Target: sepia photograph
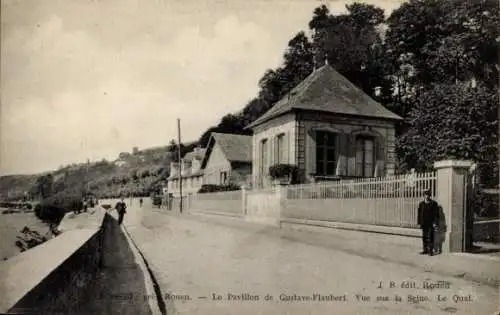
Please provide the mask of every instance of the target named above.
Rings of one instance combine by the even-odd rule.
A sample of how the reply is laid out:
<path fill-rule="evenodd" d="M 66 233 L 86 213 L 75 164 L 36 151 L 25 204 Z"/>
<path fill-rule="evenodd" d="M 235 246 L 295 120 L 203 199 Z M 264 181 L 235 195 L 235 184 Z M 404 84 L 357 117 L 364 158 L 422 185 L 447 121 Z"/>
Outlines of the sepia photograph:
<path fill-rule="evenodd" d="M 137 315 L 273 315 L 397 315 L 500 315 L 500 170 L 499 141 L 500 1 L 494 0 L 0 0 L 0 314 Z"/>

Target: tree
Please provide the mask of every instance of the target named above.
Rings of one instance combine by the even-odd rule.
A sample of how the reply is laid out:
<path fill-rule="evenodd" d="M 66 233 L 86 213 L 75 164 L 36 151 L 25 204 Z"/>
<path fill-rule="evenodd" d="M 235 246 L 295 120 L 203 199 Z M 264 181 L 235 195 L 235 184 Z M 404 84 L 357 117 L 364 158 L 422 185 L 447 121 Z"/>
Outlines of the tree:
<path fill-rule="evenodd" d="M 178 150 L 179 147 L 175 141 L 175 140 L 172 139 L 169 144 L 169 147 L 168 152 L 169 152 L 171 157 L 171 161 L 175 162 L 179 162 Z M 184 145 L 182 144 L 180 145 L 181 151 L 181 157 L 182 155 L 182 151 L 184 147 Z"/>
<path fill-rule="evenodd" d="M 200 146 L 205 147 L 207 146 L 212 132 L 215 132 L 219 129 L 215 126 L 213 126 L 209 128 L 200 136 L 199 141 Z"/>
<path fill-rule="evenodd" d="M 404 4 L 392 13 L 387 21 L 389 28 L 386 38 L 386 42 L 388 46 L 388 57 L 397 69 L 402 63 L 401 56 L 412 56 L 411 64 L 414 69 L 414 74 L 411 84 L 428 85 L 439 82 L 448 77 L 454 79 L 458 77 L 457 73 L 461 74 L 460 80 L 467 80 L 471 78 L 481 81 L 490 89 L 498 85 L 498 68 L 499 14 L 498 2 L 491 0 L 468 1 L 454 0 L 443 1 L 437 0 L 412 0 Z"/>
<path fill-rule="evenodd" d="M 372 5 L 357 3 L 346 5 L 348 13 L 340 15 L 331 15 L 326 7 L 322 6 L 316 9 L 309 26 L 313 32 L 313 44 L 316 63 L 321 66 L 325 59 L 343 75 L 369 95 L 374 96 L 375 88 L 382 85 L 386 74 L 384 65 L 385 57 L 379 27 L 384 20 L 384 11 Z"/>
<path fill-rule="evenodd" d="M 499 166 L 492 167 L 491 161 L 498 161 L 497 155 L 498 133 L 498 117 L 497 113 L 498 99 L 498 93 L 481 84 L 474 88 L 465 82 L 458 84 L 437 84 L 421 92 L 407 118 L 408 130 L 398 141 L 398 150 L 407 167 L 419 170 L 431 169 L 434 161 L 451 158 L 456 159 L 466 159 L 490 164 L 490 172 Z M 498 170 L 489 175 L 498 176 Z"/>
<path fill-rule="evenodd" d="M 250 123 L 259 117 L 301 81 L 310 74 L 313 68 L 312 55 L 312 44 L 307 37 L 304 32 L 298 32 L 289 42 L 286 50 L 284 54 L 284 65 L 275 70 L 268 69 L 259 81 L 260 90 L 258 96 L 249 102 L 240 113 L 234 114 L 228 114 L 223 117 L 218 125 L 211 127 L 203 133 L 199 140 L 200 145 L 206 146 L 212 132 L 240 134 L 250 135 L 251 131 L 243 129 Z"/>
<path fill-rule="evenodd" d="M 134 181 L 138 181 L 139 178 L 137 170 L 132 170 L 130 176 L 130 178 Z"/>
<path fill-rule="evenodd" d="M 54 182 L 53 175 L 49 173 L 49 174 L 38 177 L 36 183 L 37 191 L 41 198 L 43 199 L 47 198 L 51 196 L 53 191 L 53 186 Z"/>

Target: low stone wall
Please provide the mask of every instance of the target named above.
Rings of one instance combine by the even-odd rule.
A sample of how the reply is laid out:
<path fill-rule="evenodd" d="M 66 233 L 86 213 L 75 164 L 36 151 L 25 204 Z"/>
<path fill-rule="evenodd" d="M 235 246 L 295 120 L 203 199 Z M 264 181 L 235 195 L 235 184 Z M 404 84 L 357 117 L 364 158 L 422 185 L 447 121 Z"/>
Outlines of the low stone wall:
<path fill-rule="evenodd" d="M 189 207 L 190 210 L 214 212 L 219 212 L 237 215 L 242 215 L 243 213 L 242 200 L 193 200 Z"/>
<path fill-rule="evenodd" d="M 101 208 L 92 212 L 79 215 L 77 220 L 71 220 L 70 217 L 74 218 L 74 214 L 68 213 L 61 223 L 60 228 L 62 234 L 38 246 L 19 254 L 0 264 L 0 312 L 13 313 L 62 314 L 76 313 L 79 307 L 85 300 L 88 293 L 87 289 L 101 267 L 103 250 L 103 244 L 106 227 L 112 224 L 117 224 L 115 219 Z"/>
<path fill-rule="evenodd" d="M 201 193 L 191 197 L 187 205 L 188 209 L 202 212 L 213 212 L 224 213 L 232 215 L 244 215 L 243 203 L 242 199 L 243 195 L 242 191 L 238 190 L 238 191 L 217 192 L 213 193 Z"/>
<path fill-rule="evenodd" d="M 279 225 L 281 216 L 281 201 L 280 196 L 275 189 L 269 189 L 265 190 L 255 191 L 248 192 L 245 196 L 245 221 L 272 225 Z"/>

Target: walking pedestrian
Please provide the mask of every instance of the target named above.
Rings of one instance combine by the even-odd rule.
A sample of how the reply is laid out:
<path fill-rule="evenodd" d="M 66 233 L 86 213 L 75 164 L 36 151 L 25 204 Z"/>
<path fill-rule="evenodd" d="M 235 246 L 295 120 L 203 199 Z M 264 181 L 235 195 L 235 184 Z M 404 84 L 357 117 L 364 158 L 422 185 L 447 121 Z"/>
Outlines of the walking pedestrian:
<path fill-rule="evenodd" d="M 140 206 L 141 208 L 143 204 L 143 199 L 141 196 L 139 200 Z"/>
<path fill-rule="evenodd" d="M 123 196 L 120 201 L 115 205 L 115 209 L 117 210 L 119 216 L 118 223 L 120 225 L 122 224 L 126 210 L 126 205 L 124 201 L 124 200 Z"/>
<path fill-rule="evenodd" d="M 424 192 L 424 200 L 419 203 L 418 210 L 418 224 L 422 230 L 422 238 L 423 250 L 420 254 L 427 254 L 433 256 L 435 252 L 435 232 L 438 226 L 439 222 L 439 207 L 436 201 L 431 199 L 431 193 L 429 189 Z"/>
<path fill-rule="evenodd" d="M 84 198 L 82 202 L 83 212 L 87 212 L 88 206 L 88 202 L 86 198 Z"/>

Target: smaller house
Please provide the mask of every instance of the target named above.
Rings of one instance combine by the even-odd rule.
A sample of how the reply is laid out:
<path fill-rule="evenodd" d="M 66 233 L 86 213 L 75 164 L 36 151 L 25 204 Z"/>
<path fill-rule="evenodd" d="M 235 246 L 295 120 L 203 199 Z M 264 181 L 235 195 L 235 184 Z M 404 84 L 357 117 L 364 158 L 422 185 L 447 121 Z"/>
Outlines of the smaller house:
<path fill-rule="evenodd" d="M 174 197 L 180 197 L 180 179 L 182 179 L 182 188 L 183 196 L 195 193 L 200 189 L 203 183 L 203 172 L 201 167 L 201 163 L 205 153 L 205 149 L 197 147 L 193 151 L 188 153 L 182 158 L 180 163 L 176 162 L 171 162 L 170 171 L 170 175 L 168 179 L 167 189 L 169 194 L 170 194 Z"/>
<path fill-rule="evenodd" d="M 252 136 L 218 133 L 212 133 L 209 140 L 204 158 L 201 165 L 203 172 L 204 184 L 221 185 L 227 185 L 232 184 L 240 186 L 247 186 L 251 183 L 252 165 Z"/>

